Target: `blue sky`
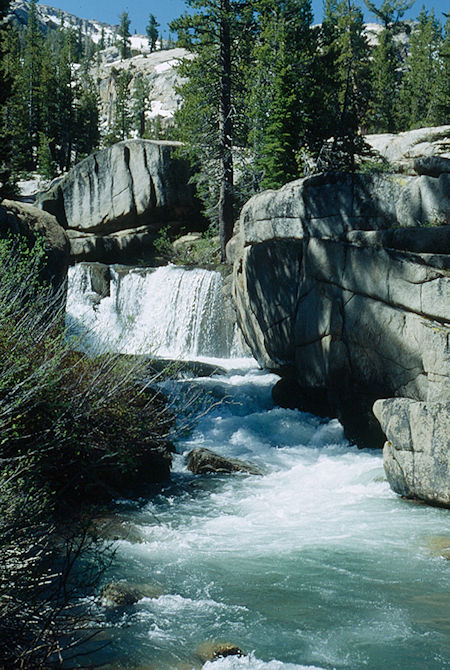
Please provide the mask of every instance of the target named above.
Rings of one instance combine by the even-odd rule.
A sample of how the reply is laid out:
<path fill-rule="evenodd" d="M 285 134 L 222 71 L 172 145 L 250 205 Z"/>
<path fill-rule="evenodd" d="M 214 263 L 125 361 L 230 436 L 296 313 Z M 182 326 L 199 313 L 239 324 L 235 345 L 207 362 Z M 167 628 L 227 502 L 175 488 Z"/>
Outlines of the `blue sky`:
<path fill-rule="evenodd" d="M 183 13 L 186 5 L 183 0 L 148 0 L 144 2 L 132 2 L 125 0 L 98 0 L 94 2 L 89 0 L 49 0 L 45 0 L 45 4 L 67 11 L 83 18 L 96 19 L 113 25 L 118 23 L 118 17 L 124 9 L 128 11 L 131 21 L 131 27 L 133 32 L 145 33 L 149 13 L 153 13 L 165 31 L 167 31 L 167 22 Z M 450 12 L 448 0 L 417 0 L 408 14 L 408 18 L 416 18 L 423 4 L 427 10 L 434 8 L 435 14 L 443 21 L 442 12 Z M 320 22 L 322 13 L 322 0 L 312 0 L 315 20 Z M 365 11 L 366 20 L 374 22 L 374 17 L 366 10 L 363 0 L 358 1 Z M 381 4 L 378 0 L 376 4 Z"/>

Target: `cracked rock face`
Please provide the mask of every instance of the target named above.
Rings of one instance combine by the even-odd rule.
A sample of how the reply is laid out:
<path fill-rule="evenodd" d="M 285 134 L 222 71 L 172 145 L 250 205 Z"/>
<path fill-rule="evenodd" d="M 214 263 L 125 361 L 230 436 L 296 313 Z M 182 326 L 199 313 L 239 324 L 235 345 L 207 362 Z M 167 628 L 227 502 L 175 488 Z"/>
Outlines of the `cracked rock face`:
<path fill-rule="evenodd" d="M 348 437 L 362 446 L 382 446 L 385 437 L 371 411 L 375 399 L 404 395 L 419 401 L 450 402 L 450 226 L 400 227 L 407 198 L 402 196 L 406 190 L 420 189 L 423 213 L 428 194 L 442 217 L 450 217 L 449 196 L 437 196 L 446 175 L 431 177 L 375 176 L 321 175 L 291 183 L 276 191 L 267 191 L 252 198 L 245 206 L 227 251 L 234 263 L 233 294 L 239 322 L 246 340 L 259 363 L 295 381 L 292 387 L 299 389 L 299 401 L 292 400 L 293 406 L 300 406 L 305 398 L 321 398 L 321 413 L 327 404 L 329 416 L 337 416 L 343 423 Z"/>
<path fill-rule="evenodd" d="M 408 498 L 416 498 L 433 504 L 450 507 L 450 402 L 420 402 L 407 398 L 391 398 L 377 401 L 374 406 L 374 411 L 387 437 L 383 452 L 385 471 L 392 489 L 399 494 Z"/>
<path fill-rule="evenodd" d="M 44 210 L 55 215 L 60 224 L 67 229 L 71 241 L 72 257 L 76 260 L 90 260 L 106 262 L 125 259 L 128 252 L 133 253 L 146 245 L 150 246 L 159 228 L 165 225 L 182 226 L 200 219 L 198 203 L 195 198 L 193 189 L 188 183 L 190 174 L 186 163 L 174 155 L 178 144 L 160 141 L 130 140 L 116 144 L 93 154 L 77 165 L 55 186 L 39 197 L 38 205 Z"/>

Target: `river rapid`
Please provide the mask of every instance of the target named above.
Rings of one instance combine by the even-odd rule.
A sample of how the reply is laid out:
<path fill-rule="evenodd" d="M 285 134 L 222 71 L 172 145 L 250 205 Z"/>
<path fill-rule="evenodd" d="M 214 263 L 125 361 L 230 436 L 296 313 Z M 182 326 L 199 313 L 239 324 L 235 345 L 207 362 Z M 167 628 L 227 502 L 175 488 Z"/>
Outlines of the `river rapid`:
<path fill-rule="evenodd" d="M 223 310 L 219 279 L 167 267 L 148 275 L 130 272 L 123 278 L 113 274 L 110 295 L 98 302 L 91 294 L 88 271 L 79 266 L 72 270 L 68 304 L 68 323 L 75 331 L 86 330 L 91 345 L 135 353 L 156 342 L 155 330 L 170 311 L 174 326 L 164 325 L 158 355 L 202 358 L 226 368 L 226 372 L 209 377 L 165 382 L 162 387 L 177 410 L 178 420 L 172 482 L 156 489 L 153 497 L 140 501 L 117 500 L 118 514 L 138 527 L 144 542 L 118 541 L 113 578 L 154 587 L 162 595 L 144 598 L 128 609 L 109 611 L 99 606 L 98 613 L 110 643 L 101 654 L 110 668 L 235 670 L 299 670 L 304 668 L 361 670 L 443 670 L 450 667 L 450 620 L 449 563 L 438 552 L 442 536 L 450 536 L 448 511 L 404 501 L 391 491 L 384 477 L 381 453 L 349 445 L 337 420 L 323 420 L 307 413 L 273 407 L 270 390 L 278 378 L 258 368 L 254 359 L 241 357 L 233 333 L 216 327 Z M 196 476 L 186 470 L 185 455 L 197 445 L 253 463 L 261 470 L 261 475 L 234 474 Z M 239 646 L 248 655 L 227 657 L 210 662 L 202 659 L 202 644 L 224 640 Z M 198 327 L 183 312 L 180 293 L 190 293 L 205 281 L 189 308 Z M 219 311 L 209 315 L 209 304 Z M 161 316 L 154 316 L 162 303 Z"/>

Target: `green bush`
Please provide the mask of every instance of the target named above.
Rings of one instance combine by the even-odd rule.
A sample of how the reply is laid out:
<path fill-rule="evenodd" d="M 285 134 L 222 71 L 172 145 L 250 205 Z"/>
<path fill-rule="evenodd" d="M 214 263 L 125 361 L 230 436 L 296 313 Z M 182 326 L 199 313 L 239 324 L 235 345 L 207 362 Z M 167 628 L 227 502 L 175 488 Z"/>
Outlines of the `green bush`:
<path fill-rule="evenodd" d="M 173 420 L 163 400 L 148 384 L 137 383 L 137 374 L 143 375 L 142 365 L 129 357 L 105 355 L 93 359 L 75 349 L 64 333 L 63 298 L 39 280 L 40 269 L 45 260 L 44 245 L 39 241 L 30 249 L 24 242 L 0 239 L 0 667 L 40 668 L 58 665 L 74 642 L 89 633 L 87 613 L 76 606 L 76 597 L 94 587 L 104 566 L 102 550 L 96 540 L 87 533 L 94 504 L 106 503 L 114 496 L 126 494 L 137 483 L 158 481 L 168 476 L 170 463 L 167 438 Z"/>

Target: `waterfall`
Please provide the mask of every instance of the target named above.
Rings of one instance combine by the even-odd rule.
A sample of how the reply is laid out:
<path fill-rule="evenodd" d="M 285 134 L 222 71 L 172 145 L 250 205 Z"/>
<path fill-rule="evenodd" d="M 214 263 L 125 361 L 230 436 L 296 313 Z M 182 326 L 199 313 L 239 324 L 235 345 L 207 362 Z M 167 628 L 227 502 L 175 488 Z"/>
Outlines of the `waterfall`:
<path fill-rule="evenodd" d="M 139 353 L 171 358 L 194 358 L 199 356 L 225 358 L 230 356 L 233 345 L 234 328 L 231 320 L 228 316 L 222 288 L 222 278 L 220 273 L 197 268 L 187 269 L 173 265 L 157 268 L 125 268 L 121 266 L 109 267 L 82 263 L 70 268 L 67 305 L 67 323 L 71 333 L 82 336 L 83 347 L 93 351 L 117 351 L 121 353 Z"/>

